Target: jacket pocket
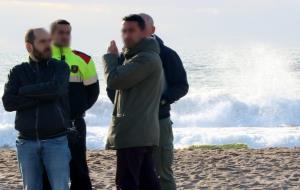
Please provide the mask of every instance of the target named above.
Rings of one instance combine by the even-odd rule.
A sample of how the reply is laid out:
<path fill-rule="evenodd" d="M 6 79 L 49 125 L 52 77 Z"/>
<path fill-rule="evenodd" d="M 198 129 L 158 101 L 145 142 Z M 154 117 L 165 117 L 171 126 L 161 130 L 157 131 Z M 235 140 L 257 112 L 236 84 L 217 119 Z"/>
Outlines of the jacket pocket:
<path fill-rule="evenodd" d="M 116 136 L 120 136 L 121 134 L 121 136 L 126 135 L 129 131 L 128 132 L 129 118 L 126 116 L 114 116 L 112 120 L 113 132 L 114 132 Z"/>
<path fill-rule="evenodd" d="M 15 122 L 15 129 L 24 134 L 34 134 L 35 132 L 35 124 L 34 126 L 35 120 L 35 113 L 34 109 L 30 109 L 30 110 L 17 111 L 16 113 Z"/>

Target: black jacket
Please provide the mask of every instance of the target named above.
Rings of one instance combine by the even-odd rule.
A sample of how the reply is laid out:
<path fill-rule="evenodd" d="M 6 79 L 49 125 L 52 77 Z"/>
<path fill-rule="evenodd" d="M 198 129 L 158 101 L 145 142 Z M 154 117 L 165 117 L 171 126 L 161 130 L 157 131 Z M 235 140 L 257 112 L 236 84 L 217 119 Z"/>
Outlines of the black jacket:
<path fill-rule="evenodd" d="M 170 116 L 171 104 L 178 100 L 187 94 L 189 88 L 189 84 L 188 84 L 186 72 L 183 66 L 182 62 L 180 58 L 176 52 L 170 48 L 164 45 L 163 41 L 157 36 L 154 36 L 159 43 L 160 47 L 160 57 L 162 61 L 166 84 L 161 99 L 159 113 L 159 118 L 161 119 L 166 118 Z M 107 92 L 108 96 L 112 102 L 114 102 L 115 90 L 107 88 Z M 121 64 L 123 63 L 122 58 L 119 63 Z"/>
<path fill-rule="evenodd" d="M 100 91 L 99 81 L 98 80 L 93 83 L 85 86 L 83 82 L 80 83 L 76 82 L 69 82 L 69 97 L 70 101 L 71 117 L 72 120 L 79 118 L 81 118 L 85 116 L 85 112 L 91 108 L 97 101 Z M 86 64 L 94 64 L 94 62 L 92 59 L 92 57 L 82 52 L 73 49 L 73 53 L 80 57 L 85 63 Z M 95 69 L 96 71 L 96 68 L 92 68 Z"/>
<path fill-rule="evenodd" d="M 23 63 L 14 67 L 10 72 L 8 77 L 8 81 L 5 85 L 4 96 L 3 94 L 2 101 L 6 111 L 16 111 L 15 127 L 19 132 L 19 137 L 26 139 L 48 139 L 66 134 L 69 123 L 69 112 L 68 91 L 69 69 L 68 65 L 62 62 L 51 59 L 47 60 L 48 61 L 34 62 L 31 59 L 29 63 Z"/>

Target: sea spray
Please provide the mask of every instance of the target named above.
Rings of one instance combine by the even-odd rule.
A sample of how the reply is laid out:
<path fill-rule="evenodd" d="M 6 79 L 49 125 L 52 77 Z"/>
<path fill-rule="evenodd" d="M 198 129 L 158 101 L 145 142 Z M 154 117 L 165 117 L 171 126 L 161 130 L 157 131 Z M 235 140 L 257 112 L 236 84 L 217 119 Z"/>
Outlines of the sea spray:
<path fill-rule="evenodd" d="M 171 113 L 174 124 L 175 147 L 181 147 L 193 144 L 245 143 L 254 148 L 277 146 L 300 146 L 300 124 L 300 49 L 279 49 L 260 44 L 243 48 L 233 48 L 223 47 L 211 50 L 183 51 L 179 52 L 186 68 L 190 85 L 190 91 L 188 95 L 173 105 Z M 104 148 L 107 127 L 110 123 L 112 111 L 112 104 L 106 96 L 102 67 L 99 57 L 95 57 L 101 85 L 101 94 L 98 101 L 86 114 L 86 119 L 88 127 L 87 142 L 89 148 Z M 13 126 L 15 113 L 6 113 L 1 104 L 0 109 L 0 146 L 8 145 L 14 147 L 16 134 Z M 0 54 L 1 65 L 0 70 L 4 74 L 0 76 L 1 88 L 3 89 L 9 70 L 12 66 L 27 59 L 25 55 L 14 55 Z"/>

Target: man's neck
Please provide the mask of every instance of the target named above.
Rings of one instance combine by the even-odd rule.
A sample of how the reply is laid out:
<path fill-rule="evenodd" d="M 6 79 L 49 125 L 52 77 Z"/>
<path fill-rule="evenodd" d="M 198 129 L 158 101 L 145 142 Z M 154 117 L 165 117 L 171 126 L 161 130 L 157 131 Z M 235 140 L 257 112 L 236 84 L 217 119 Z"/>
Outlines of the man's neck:
<path fill-rule="evenodd" d="M 41 63 L 42 62 L 46 62 L 50 60 L 48 59 L 39 59 L 35 57 L 35 56 L 30 54 L 29 57 L 30 62 Z"/>
<path fill-rule="evenodd" d="M 58 48 L 71 48 L 68 46 L 60 45 L 55 43 L 53 43 L 54 46 Z"/>
<path fill-rule="evenodd" d="M 133 49 L 139 45 L 145 38 L 146 40 L 146 37 L 141 38 L 138 42 L 135 42 L 137 43 L 130 45 L 132 46 L 125 46 L 125 48 L 129 49 Z"/>
<path fill-rule="evenodd" d="M 36 59 L 34 55 L 30 54 L 29 56 L 32 61 L 38 62 L 39 60 L 37 58 Z"/>

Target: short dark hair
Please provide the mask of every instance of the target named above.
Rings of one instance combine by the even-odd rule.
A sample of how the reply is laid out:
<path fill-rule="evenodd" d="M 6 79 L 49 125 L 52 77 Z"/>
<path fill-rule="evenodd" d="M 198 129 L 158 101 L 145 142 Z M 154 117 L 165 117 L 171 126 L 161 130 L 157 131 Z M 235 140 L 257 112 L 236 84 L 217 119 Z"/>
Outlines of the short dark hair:
<path fill-rule="evenodd" d="M 66 21 L 68 20 L 61 19 L 59 19 L 51 23 L 50 27 L 50 31 L 51 33 L 55 32 L 55 31 L 57 27 L 57 25 L 69 25 L 70 26 L 71 25 L 70 22 Z"/>
<path fill-rule="evenodd" d="M 33 44 L 35 39 L 35 34 L 34 33 L 35 29 L 30 29 L 26 32 L 25 37 L 25 42 L 28 43 Z"/>
<path fill-rule="evenodd" d="M 124 21 L 132 21 L 137 22 L 139 27 L 140 27 L 141 30 L 144 30 L 146 26 L 145 27 L 145 22 L 143 18 L 139 15 L 135 14 L 131 14 L 129 15 L 124 17 L 123 20 Z"/>

